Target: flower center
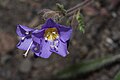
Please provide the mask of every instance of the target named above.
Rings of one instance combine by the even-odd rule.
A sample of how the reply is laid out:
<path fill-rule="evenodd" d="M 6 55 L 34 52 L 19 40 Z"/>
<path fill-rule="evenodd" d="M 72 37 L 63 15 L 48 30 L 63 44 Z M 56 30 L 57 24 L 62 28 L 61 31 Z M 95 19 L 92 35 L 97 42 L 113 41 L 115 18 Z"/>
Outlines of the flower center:
<path fill-rule="evenodd" d="M 53 41 L 58 38 L 59 38 L 58 30 L 55 28 L 49 28 L 45 30 L 45 35 L 44 33 L 45 40 L 52 41 Z"/>

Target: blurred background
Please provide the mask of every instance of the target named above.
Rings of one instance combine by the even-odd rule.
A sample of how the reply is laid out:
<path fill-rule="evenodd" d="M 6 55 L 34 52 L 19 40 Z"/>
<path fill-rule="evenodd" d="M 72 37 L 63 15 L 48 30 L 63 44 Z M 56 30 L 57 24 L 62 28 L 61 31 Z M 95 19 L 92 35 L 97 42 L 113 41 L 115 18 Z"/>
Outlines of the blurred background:
<path fill-rule="evenodd" d="M 29 26 L 34 26 L 37 20 L 39 22 L 40 17 L 37 17 L 40 15 L 36 14 L 41 10 L 44 9 L 48 9 L 57 10 L 56 6 L 56 2 L 64 5 L 65 9 L 68 9 L 78 4 L 79 3 L 81 3 L 85 0 L 0 0 L 0 80 L 55 80 L 66 80 L 111 80 L 118 75 L 120 68 L 119 60 L 120 44 L 120 0 L 96 0 L 87 6 L 82 8 L 82 13 L 84 17 L 85 23 L 85 32 L 84 34 L 80 32 L 77 28 L 78 27 L 73 26 L 73 32 L 69 47 L 68 49 L 70 53 L 66 58 L 64 58 L 54 53 L 47 59 L 38 58 L 34 58 L 33 53 L 29 52 L 28 58 L 24 58 L 23 55 L 26 52 L 16 48 L 16 44 L 18 43 L 18 40 L 16 32 L 16 25 L 19 24 Z M 114 57 L 107 58 L 103 58 L 110 55 Z M 115 80 L 120 80 L 120 78 L 118 79 Z M 60 77 L 62 74 L 62 78 Z M 118 56 L 117 58 L 115 57 Z M 92 62 L 87 62 L 90 61 Z"/>

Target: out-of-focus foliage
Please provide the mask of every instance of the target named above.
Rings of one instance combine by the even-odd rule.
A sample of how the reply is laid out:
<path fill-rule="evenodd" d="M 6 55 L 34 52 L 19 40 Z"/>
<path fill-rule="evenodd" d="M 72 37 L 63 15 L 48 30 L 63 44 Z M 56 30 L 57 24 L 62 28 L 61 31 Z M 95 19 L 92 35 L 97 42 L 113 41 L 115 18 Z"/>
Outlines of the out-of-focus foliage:
<path fill-rule="evenodd" d="M 63 15 L 66 15 L 67 12 L 63 5 L 62 5 L 58 3 L 56 4 L 58 9 L 60 10 Z"/>
<path fill-rule="evenodd" d="M 118 71 L 118 72 L 115 76 L 113 80 L 120 80 L 120 71 Z"/>
<path fill-rule="evenodd" d="M 91 72 L 101 68 L 101 67 L 106 66 L 106 65 L 114 62 L 119 59 L 120 59 L 120 55 L 117 55 L 113 56 L 109 56 L 101 58 L 96 59 L 94 60 L 86 61 L 82 61 L 78 64 L 75 64 L 71 66 L 66 68 L 63 70 L 59 72 L 58 72 L 57 76 L 59 77 L 57 78 L 68 78 L 77 76 L 79 74 L 83 74 Z M 116 76 L 116 80 L 118 80 L 120 80 L 120 79 L 117 79 L 120 77 L 118 76 Z M 120 73 L 118 74 L 119 75 L 120 75 Z"/>

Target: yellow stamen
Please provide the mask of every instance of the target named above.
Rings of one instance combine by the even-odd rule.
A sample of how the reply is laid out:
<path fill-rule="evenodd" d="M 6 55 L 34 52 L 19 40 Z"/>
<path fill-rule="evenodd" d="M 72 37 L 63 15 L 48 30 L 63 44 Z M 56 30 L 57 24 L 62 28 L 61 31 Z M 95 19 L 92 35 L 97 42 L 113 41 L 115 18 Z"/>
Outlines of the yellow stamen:
<path fill-rule="evenodd" d="M 58 30 L 55 28 L 49 28 L 45 30 L 45 32 L 44 37 L 48 39 L 45 40 L 53 41 L 59 37 Z"/>

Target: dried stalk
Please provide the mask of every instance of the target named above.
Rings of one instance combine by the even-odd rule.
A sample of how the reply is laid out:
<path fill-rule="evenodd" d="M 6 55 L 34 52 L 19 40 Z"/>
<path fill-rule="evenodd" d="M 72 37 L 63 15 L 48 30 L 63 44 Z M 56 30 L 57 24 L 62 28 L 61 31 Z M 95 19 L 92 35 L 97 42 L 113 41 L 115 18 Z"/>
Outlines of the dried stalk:
<path fill-rule="evenodd" d="M 87 6 L 93 2 L 93 0 L 85 0 L 84 2 L 80 3 L 73 7 L 67 10 L 67 15 L 65 16 L 70 16 L 74 14 L 77 10 L 82 9 L 82 8 Z"/>

